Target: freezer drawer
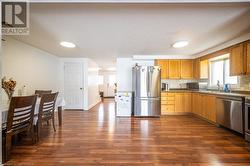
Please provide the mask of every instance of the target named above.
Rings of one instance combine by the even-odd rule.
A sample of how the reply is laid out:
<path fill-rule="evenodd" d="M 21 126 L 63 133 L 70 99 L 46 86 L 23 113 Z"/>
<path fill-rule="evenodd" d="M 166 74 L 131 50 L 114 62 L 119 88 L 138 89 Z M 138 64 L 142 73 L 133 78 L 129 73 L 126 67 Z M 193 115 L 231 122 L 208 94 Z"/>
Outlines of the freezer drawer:
<path fill-rule="evenodd" d="M 161 114 L 161 110 L 160 106 L 161 108 L 160 98 L 136 98 L 135 101 L 135 105 L 134 116 L 150 116 L 159 117 Z"/>
<path fill-rule="evenodd" d="M 243 134 L 243 123 L 242 108 L 243 108 L 242 104 L 242 100 L 238 100 L 227 98 L 217 98 L 217 104 L 216 102 L 217 108 L 217 123 L 223 126 Z"/>

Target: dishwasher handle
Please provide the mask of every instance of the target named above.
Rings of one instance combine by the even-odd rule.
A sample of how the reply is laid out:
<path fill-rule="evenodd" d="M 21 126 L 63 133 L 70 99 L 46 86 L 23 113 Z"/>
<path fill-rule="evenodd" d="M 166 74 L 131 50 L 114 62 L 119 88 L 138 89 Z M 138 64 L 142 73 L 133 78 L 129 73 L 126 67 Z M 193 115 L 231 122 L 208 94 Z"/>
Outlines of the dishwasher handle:
<path fill-rule="evenodd" d="M 216 98 L 221 100 L 228 101 L 234 101 L 243 102 L 243 99 L 238 97 L 218 97 Z"/>

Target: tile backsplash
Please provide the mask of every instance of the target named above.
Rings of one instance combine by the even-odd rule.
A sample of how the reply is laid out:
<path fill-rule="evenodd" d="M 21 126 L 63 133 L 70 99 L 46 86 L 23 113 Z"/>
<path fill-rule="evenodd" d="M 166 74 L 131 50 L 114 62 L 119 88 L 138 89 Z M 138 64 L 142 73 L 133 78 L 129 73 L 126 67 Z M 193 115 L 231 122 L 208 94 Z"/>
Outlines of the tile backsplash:
<path fill-rule="evenodd" d="M 240 76 L 239 79 L 239 87 L 237 87 L 241 90 L 250 90 L 250 76 Z"/>
<path fill-rule="evenodd" d="M 199 82 L 201 87 L 202 88 L 206 89 L 207 85 L 207 81 L 195 80 L 174 80 L 166 79 L 162 79 L 161 81 L 162 83 L 166 83 L 168 84 L 170 89 L 181 88 L 187 88 L 185 84 L 187 83 L 194 82 Z M 231 88 L 237 90 L 243 90 L 250 91 L 250 76 L 239 76 L 238 79 L 238 85 L 232 85 Z M 209 88 L 211 88 L 210 86 Z M 214 88 L 216 88 L 215 86 Z"/>
<path fill-rule="evenodd" d="M 166 83 L 168 84 L 170 89 L 174 89 L 179 88 L 177 89 L 182 88 L 187 88 L 185 84 L 187 83 L 194 82 L 199 82 L 196 80 L 174 80 L 166 79 L 162 79 L 161 81 L 162 83 Z"/>

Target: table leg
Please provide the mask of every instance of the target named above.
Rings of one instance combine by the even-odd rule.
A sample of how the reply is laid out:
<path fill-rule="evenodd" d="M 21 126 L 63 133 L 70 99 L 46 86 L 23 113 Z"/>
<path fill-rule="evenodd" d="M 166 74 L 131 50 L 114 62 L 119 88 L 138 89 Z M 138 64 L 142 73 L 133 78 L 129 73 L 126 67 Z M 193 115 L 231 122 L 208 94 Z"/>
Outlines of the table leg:
<path fill-rule="evenodd" d="M 58 116 L 59 126 L 62 126 L 62 112 L 63 110 L 61 106 L 59 106 L 58 109 Z"/>

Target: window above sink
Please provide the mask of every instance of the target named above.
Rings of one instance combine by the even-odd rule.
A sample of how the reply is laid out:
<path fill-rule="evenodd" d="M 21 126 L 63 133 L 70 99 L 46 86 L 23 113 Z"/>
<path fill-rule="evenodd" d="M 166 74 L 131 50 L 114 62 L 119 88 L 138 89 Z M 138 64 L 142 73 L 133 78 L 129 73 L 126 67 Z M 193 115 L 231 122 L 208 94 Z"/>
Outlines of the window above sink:
<path fill-rule="evenodd" d="M 219 81 L 221 85 L 229 84 L 234 85 L 238 84 L 238 77 L 236 76 L 230 76 L 230 67 L 229 58 L 229 54 L 226 54 L 213 58 L 209 60 L 209 86 L 211 87 L 215 87 L 217 86 L 217 82 Z"/>

